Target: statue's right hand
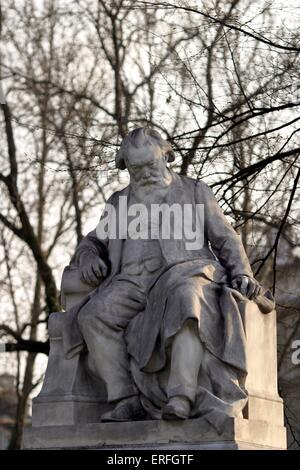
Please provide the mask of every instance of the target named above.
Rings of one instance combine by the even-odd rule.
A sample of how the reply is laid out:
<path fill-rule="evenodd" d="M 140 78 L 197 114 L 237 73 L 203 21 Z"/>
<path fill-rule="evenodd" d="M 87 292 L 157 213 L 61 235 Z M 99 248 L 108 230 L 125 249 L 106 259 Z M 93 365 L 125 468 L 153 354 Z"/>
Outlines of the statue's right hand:
<path fill-rule="evenodd" d="M 106 277 L 107 273 L 107 267 L 104 261 L 98 257 L 94 257 L 90 259 L 80 268 L 81 272 L 81 280 L 85 283 L 94 287 L 98 286 L 101 280 Z"/>

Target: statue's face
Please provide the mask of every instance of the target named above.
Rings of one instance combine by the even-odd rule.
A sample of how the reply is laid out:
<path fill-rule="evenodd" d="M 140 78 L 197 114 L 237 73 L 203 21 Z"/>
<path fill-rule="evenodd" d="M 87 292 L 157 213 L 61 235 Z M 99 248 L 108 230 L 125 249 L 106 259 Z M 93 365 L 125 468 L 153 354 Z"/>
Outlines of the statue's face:
<path fill-rule="evenodd" d="M 126 166 L 129 172 L 131 180 L 139 185 L 146 186 L 159 183 L 165 178 L 168 173 L 167 170 L 166 160 L 162 150 L 159 146 L 150 145 L 146 145 L 139 148 L 131 147 L 128 155 L 125 160 L 126 162 Z"/>

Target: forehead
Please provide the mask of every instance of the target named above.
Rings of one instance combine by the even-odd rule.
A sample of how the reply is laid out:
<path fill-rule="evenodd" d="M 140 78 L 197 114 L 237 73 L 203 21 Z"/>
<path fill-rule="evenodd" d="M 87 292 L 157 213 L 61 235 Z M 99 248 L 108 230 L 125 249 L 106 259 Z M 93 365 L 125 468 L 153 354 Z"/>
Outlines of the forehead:
<path fill-rule="evenodd" d="M 126 153 L 126 161 L 128 161 L 130 165 L 142 166 L 155 160 L 159 160 L 162 156 L 162 152 L 161 148 L 157 145 L 147 145 L 149 144 L 137 148 L 130 145 Z"/>

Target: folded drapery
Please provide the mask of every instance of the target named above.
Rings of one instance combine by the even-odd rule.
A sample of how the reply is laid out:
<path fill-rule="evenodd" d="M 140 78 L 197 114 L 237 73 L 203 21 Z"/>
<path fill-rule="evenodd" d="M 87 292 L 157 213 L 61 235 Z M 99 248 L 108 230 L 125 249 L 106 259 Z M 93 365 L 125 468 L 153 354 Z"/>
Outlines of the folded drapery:
<path fill-rule="evenodd" d="M 167 399 L 166 388 L 169 366 L 168 350 L 174 337 L 186 320 L 192 318 L 197 320 L 199 334 L 205 353 L 199 373 L 196 401 L 192 410 L 192 417 L 203 416 L 220 431 L 226 416 L 237 416 L 245 406 L 247 395 L 243 387 L 247 373 L 246 340 L 243 315 L 244 309 L 240 308 L 241 303 L 249 302 L 244 296 L 229 286 L 225 269 L 219 263 L 206 260 L 193 260 L 180 263 L 170 267 L 160 275 L 149 291 L 147 304 L 145 310 L 136 315 L 130 323 L 125 332 L 128 353 L 131 358 L 131 368 L 134 379 L 140 391 L 143 404 L 150 418 L 157 419 L 161 417 L 161 409 Z M 63 342 L 66 359 L 84 350 L 85 345 L 77 323 L 77 314 L 93 295 L 100 295 L 104 288 L 100 285 L 80 303 L 64 313 Z M 274 309 L 275 304 L 271 293 L 266 290 L 255 300 L 263 313 L 268 313 Z"/>

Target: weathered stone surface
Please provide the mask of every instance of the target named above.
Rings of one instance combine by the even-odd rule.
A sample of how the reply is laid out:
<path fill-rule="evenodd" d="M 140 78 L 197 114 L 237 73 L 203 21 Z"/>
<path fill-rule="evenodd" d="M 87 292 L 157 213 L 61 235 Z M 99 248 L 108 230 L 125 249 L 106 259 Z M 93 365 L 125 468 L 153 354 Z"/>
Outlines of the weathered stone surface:
<path fill-rule="evenodd" d="M 224 431 L 221 435 L 216 432 L 214 428 L 202 419 L 167 422 L 162 420 L 119 423 L 78 424 L 73 426 L 58 426 L 36 427 L 26 430 L 24 438 L 23 447 L 27 449 L 94 448 L 98 449 L 111 448 L 120 449 L 124 448 L 137 449 L 172 449 L 270 449 L 286 449 L 286 435 L 284 426 L 274 426 L 262 421 L 250 421 L 238 418 L 227 418 Z"/>
<path fill-rule="evenodd" d="M 86 355 L 82 354 L 74 357 L 68 360 L 64 358 L 62 341 L 63 313 L 51 313 L 49 321 L 50 353 L 42 389 L 39 395 L 33 399 L 32 412 L 32 426 L 67 425 L 99 421 L 103 413 L 111 408 L 107 401 L 107 396 L 104 384 L 87 373 L 86 360 Z"/>
<path fill-rule="evenodd" d="M 33 427 L 25 432 L 24 448 L 95 448 L 132 446 L 197 446 L 201 448 L 286 448 L 286 439 L 283 424 L 283 405 L 277 389 L 276 316 L 272 294 L 256 282 L 240 239 L 227 221 L 210 189 L 203 183 L 175 174 L 167 168 L 166 161 L 173 157 L 171 146 L 152 131 L 138 128 L 125 138 L 116 160 L 118 168 L 128 167 L 131 185 L 113 195 L 110 210 L 117 216 L 108 223 L 122 225 L 127 210 L 142 205 L 146 211 L 159 203 L 171 207 L 205 207 L 197 216 L 202 217 L 202 245 L 192 249 L 185 231 L 182 239 L 174 236 L 151 238 L 149 227 L 145 228 L 146 239 L 115 236 L 115 226 L 109 228 L 109 237 L 100 229 L 102 222 L 80 242 L 69 267 L 65 270 L 62 282 L 62 300 L 67 312 L 51 314 L 49 323 L 50 355 L 42 391 L 33 401 Z M 221 435 L 216 432 L 224 416 L 228 419 Z M 108 424 L 100 423 L 101 417 L 107 421 L 120 421 Z M 148 419 L 144 421 L 135 421 L 145 415 Z"/>

